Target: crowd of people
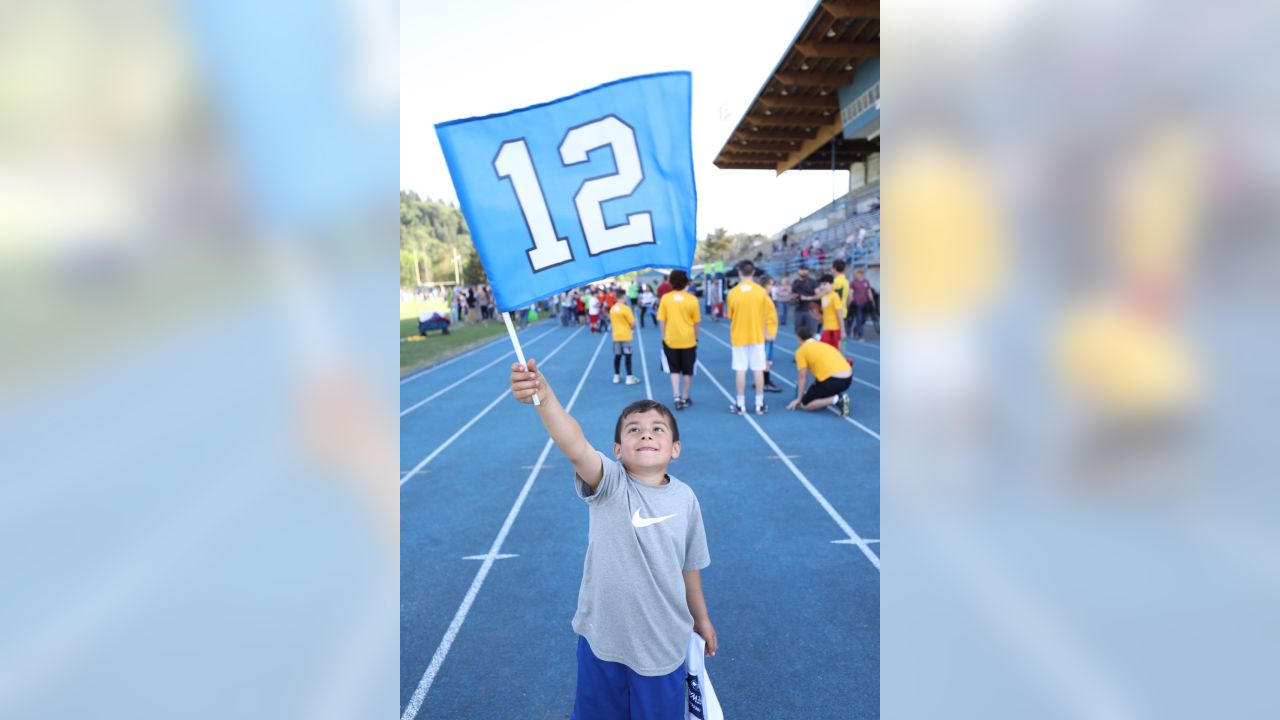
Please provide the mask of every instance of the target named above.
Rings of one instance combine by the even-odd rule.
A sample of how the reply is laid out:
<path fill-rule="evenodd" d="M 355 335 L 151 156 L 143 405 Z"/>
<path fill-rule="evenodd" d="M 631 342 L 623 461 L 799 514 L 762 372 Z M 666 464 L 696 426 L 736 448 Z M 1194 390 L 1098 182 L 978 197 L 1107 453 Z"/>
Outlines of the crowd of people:
<path fill-rule="evenodd" d="M 778 328 L 790 325 L 801 342 L 796 354 L 798 375 L 797 396 L 786 408 L 813 411 L 835 406 L 847 416 L 853 361 L 843 353 L 846 342 L 864 341 L 868 322 L 879 332 L 878 295 L 861 268 L 855 268 L 850 279 L 844 259 L 835 259 L 828 268 L 799 266 L 794 277 L 775 278 L 759 272 L 753 260 L 742 261 L 729 272 L 707 272 L 694 279 L 684 270 L 673 270 L 655 286 L 643 282 L 604 283 L 564 291 L 550 300 L 562 327 L 587 326 L 592 333 L 610 333 L 614 352 L 614 383 L 640 383 L 632 368 L 632 346 L 636 328 L 656 324 L 662 339 L 661 370 L 670 377 L 674 409 L 678 411 L 694 405 L 690 392 L 697 359 L 698 332 L 704 319 L 729 322 L 737 394 L 729 410 L 739 415 L 749 411 L 745 393 L 749 373 L 755 393 L 752 408 L 757 415 L 769 412 L 765 394 L 782 392 L 771 376 L 774 345 Z"/>

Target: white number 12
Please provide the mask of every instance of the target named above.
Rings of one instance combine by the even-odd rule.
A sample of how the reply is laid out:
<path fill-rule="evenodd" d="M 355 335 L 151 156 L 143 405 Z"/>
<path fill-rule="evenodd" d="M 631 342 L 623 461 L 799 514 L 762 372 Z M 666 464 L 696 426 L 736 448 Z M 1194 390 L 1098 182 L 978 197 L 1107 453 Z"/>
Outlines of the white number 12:
<path fill-rule="evenodd" d="M 602 207 L 603 202 L 629 196 L 645 178 L 633 129 L 615 116 L 610 116 L 570 129 L 559 147 L 562 162 L 567 166 L 586 162 L 590 151 L 607 146 L 612 150 L 618 172 L 585 180 L 574 197 L 577 213 L 590 256 L 631 246 L 655 242 L 650 212 L 628 214 L 627 223 L 611 227 L 605 224 Z M 525 141 L 518 139 L 503 143 L 493 163 L 500 179 L 510 179 L 520 208 L 533 241 L 533 248 L 527 251 L 532 268 L 536 272 L 573 260 L 573 255 L 568 240 L 557 236 L 542 189 Z"/>

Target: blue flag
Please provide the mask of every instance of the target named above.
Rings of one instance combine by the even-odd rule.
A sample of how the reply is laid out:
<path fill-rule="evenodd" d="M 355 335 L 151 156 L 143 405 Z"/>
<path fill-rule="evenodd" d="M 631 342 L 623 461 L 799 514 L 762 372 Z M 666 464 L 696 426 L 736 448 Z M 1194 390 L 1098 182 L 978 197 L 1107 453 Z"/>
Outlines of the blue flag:
<path fill-rule="evenodd" d="M 647 267 L 690 268 L 695 250 L 696 192 L 693 173 L 691 135 L 691 75 L 674 71 L 619 80 L 554 101 L 504 113 L 440 123 L 435 127 L 474 243 L 485 267 L 499 310 L 510 311 L 556 293 L 603 278 Z"/>

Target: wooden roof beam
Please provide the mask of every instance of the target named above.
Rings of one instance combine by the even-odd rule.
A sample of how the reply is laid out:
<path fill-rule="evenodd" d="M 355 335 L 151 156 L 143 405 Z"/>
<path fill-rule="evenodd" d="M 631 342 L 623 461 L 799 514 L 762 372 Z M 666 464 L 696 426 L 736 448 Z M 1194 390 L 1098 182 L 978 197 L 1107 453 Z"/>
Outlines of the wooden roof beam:
<path fill-rule="evenodd" d="M 809 58 L 863 58 L 878 57 L 880 53 L 880 44 L 877 40 L 859 42 L 849 41 L 835 42 L 831 41 L 813 42 L 797 42 L 794 47 L 803 55 Z"/>
<path fill-rule="evenodd" d="M 835 19 L 880 18 L 880 0 L 823 0 L 822 5 L 823 10 Z"/>
<path fill-rule="evenodd" d="M 764 96 L 759 99 L 761 104 L 769 111 L 783 109 L 787 110 L 808 111 L 837 112 L 839 108 L 838 98 L 835 93 L 829 93 L 825 96 L 816 96 L 812 97 L 796 96 L 781 97 L 775 96 Z M 764 113 L 752 113 L 754 117 L 759 117 Z M 792 117 L 804 117 L 804 112 Z"/>
<path fill-rule="evenodd" d="M 853 73 L 849 71 L 838 71 L 834 72 L 779 72 L 774 75 L 774 79 L 779 83 L 786 86 L 813 87 L 840 87 L 851 84 L 853 77 Z"/>
<path fill-rule="evenodd" d="M 814 124 L 821 122 L 821 118 L 810 115 L 769 115 L 769 116 L 754 114 L 745 117 L 742 122 L 743 127 L 775 128 L 780 127 L 810 127 Z"/>

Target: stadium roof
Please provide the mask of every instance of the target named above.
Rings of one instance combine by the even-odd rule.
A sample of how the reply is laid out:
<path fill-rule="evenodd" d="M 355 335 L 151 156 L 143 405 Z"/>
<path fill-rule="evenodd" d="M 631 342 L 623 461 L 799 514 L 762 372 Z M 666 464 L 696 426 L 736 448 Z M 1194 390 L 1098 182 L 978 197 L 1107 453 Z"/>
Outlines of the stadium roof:
<path fill-rule="evenodd" d="M 714 164 L 721 169 L 771 169 L 780 174 L 789 169 L 831 169 L 833 149 L 836 168 L 843 169 L 879 150 L 879 140 L 851 140 L 843 138 L 837 89 L 851 84 L 858 66 L 868 58 L 879 58 L 879 0 L 821 0 L 814 8 L 715 159 Z"/>

